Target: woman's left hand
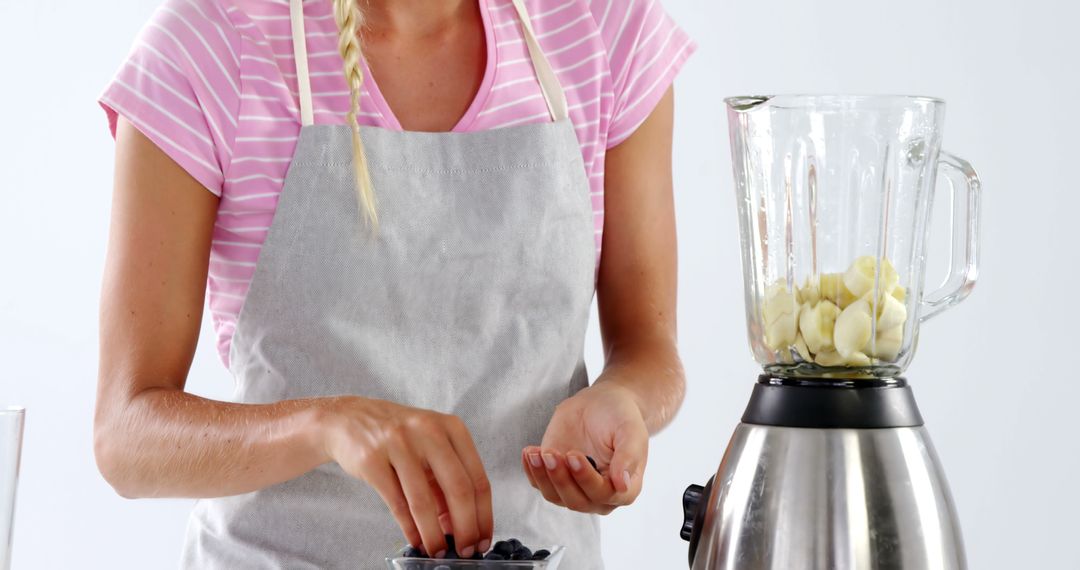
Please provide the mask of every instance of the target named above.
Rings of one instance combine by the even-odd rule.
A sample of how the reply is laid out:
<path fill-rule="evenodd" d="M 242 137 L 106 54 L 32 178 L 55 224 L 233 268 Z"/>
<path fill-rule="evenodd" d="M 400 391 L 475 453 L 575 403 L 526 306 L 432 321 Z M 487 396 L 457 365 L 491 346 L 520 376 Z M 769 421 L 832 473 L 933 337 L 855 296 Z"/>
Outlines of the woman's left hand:
<path fill-rule="evenodd" d="M 610 378 L 601 378 L 592 386 L 584 389 L 558 405 L 540 445 L 526 447 L 522 453 L 522 466 L 531 484 L 550 502 L 578 512 L 608 514 L 617 507 L 631 504 L 641 491 L 643 474 L 647 460 L 649 433 L 640 408 L 631 391 Z M 585 456 L 590 456 L 596 461 L 599 472 L 590 465 Z"/>

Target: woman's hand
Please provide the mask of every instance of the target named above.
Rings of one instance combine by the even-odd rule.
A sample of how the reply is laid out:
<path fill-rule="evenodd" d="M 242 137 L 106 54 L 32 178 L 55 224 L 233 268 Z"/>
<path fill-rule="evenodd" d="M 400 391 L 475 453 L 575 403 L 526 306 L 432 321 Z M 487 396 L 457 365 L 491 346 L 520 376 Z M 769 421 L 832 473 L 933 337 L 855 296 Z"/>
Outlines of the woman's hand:
<path fill-rule="evenodd" d="M 368 483 L 378 492 L 401 528 L 409 543 L 441 559 L 447 548 L 444 534 L 453 534 L 459 555 L 466 557 L 489 548 L 493 533 L 493 518 L 490 484 L 475 445 L 465 425 L 458 417 L 399 405 L 391 402 L 353 397 L 340 397 L 332 400 L 323 417 L 324 442 L 328 456 L 339 464 L 347 473 Z"/>
<path fill-rule="evenodd" d="M 604 371 L 594 384 L 559 404 L 539 447 L 526 447 L 521 455 L 523 468 L 533 486 L 549 501 L 577 511 L 605 514 L 634 501 L 640 492 L 647 458 L 648 437 L 668 424 L 682 403 L 686 382 L 676 346 L 676 241 L 671 159 L 674 94 L 670 88 L 644 122 L 629 137 L 608 151 L 605 160 L 605 219 L 602 256 L 597 283 L 597 297 L 605 360 Z M 597 460 L 600 474 L 587 463 L 586 454 Z"/>
<path fill-rule="evenodd" d="M 532 486 L 540 491 L 548 501 L 579 512 L 607 514 L 619 506 L 631 504 L 638 496 L 647 459 L 649 432 L 639 407 L 631 391 L 603 377 L 592 386 L 563 401 L 556 409 L 539 447 L 531 446 L 523 449 L 522 460 L 523 468 Z M 596 460 L 598 470 L 589 465 L 586 455 Z"/>

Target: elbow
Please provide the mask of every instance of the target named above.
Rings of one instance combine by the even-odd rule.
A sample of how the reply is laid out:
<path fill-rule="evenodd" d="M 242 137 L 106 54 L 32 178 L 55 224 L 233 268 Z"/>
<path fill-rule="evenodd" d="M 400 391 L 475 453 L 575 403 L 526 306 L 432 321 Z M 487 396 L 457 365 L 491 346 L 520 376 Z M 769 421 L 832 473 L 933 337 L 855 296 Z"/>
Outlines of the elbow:
<path fill-rule="evenodd" d="M 102 476 L 118 495 L 126 499 L 140 498 L 143 496 L 135 484 L 135 479 L 132 475 L 134 470 L 127 438 L 121 428 L 115 427 L 115 422 L 108 422 L 97 419 L 94 426 L 93 449 L 97 467 Z"/>
<path fill-rule="evenodd" d="M 659 408 L 656 412 L 657 419 L 656 432 L 668 425 L 675 417 L 685 401 L 687 388 L 686 374 L 677 351 L 673 349 L 659 376 L 662 387 L 656 400 Z"/>
<path fill-rule="evenodd" d="M 675 355 L 675 364 L 668 369 L 668 379 L 667 402 L 669 410 L 668 417 L 669 422 L 674 417 L 682 406 L 685 400 L 687 389 L 686 375 L 679 357 Z"/>

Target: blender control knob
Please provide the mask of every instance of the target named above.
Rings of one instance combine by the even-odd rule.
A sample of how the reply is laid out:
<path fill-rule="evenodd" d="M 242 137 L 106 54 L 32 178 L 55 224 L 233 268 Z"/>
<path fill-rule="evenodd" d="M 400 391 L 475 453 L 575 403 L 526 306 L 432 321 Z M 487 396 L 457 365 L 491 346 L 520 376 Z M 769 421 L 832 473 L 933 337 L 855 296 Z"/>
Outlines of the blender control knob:
<path fill-rule="evenodd" d="M 696 484 L 691 484 L 684 492 L 682 501 L 683 503 L 684 519 L 680 535 L 683 540 L 690 541 L 694 530 L 698 505 L 702 498 L 704 487 Z"/>
<path fill-rule="evenodd" d="M 689 542 L 689 551 L 688 556 L 690 565 L 692 568 L 697 547 L 703 528 L 711 494 L 714 477 L 710 478 L 708 482 L 704 487 L 694 484 L 690 485 L 683 494 L 683 506 L 684 518 L 680 534 L 681 538 Z"/>

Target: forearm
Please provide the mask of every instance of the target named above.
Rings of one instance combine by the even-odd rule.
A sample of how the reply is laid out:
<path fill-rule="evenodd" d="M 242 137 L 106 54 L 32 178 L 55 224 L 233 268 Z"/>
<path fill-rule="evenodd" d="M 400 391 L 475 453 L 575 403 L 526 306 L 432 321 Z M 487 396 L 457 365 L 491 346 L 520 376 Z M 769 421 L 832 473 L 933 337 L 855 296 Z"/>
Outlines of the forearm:
<path fill-rule="evenodd" d="M 668 335 L 659 334 L 654 336 L 611 343 L 608 349 L 604 371 L 597 380 L 597 384 L 610 382 L 628 390 L 638 405 L 650 433 L 655 434 L 672 420 L 682 403 L 685 395 L 685 376 L 674 339 Z"/>
<path fill-rule="evenodd" d="M 113 487 L 125 497 L 215 497 L 249 492 L 294 478 L 328 460 L 319 433 L 319 423 L 328 400 L 295 400 L 263 405 L 236 404 L 209 400 L 172 388 L 150 388 L 99 409 L 95 424 L 95 453 L 102 472 Z"/>
<path fill-rule="evenodd" d="M 685 391 L 685 380 L 676 345 L 677 252 L 671 166 L 674 96 L 670 88 L 650 115 L 628 139 L 608 151 L 605 161 L 605 219 L 602 256 L 597 287 L 600 327 L 606 353 L 605 370 L 598 382 L 613 382 L 627 389 L 638 405 L 650 433 L 654 433 L 671 421 L 682 402 Z"/>

